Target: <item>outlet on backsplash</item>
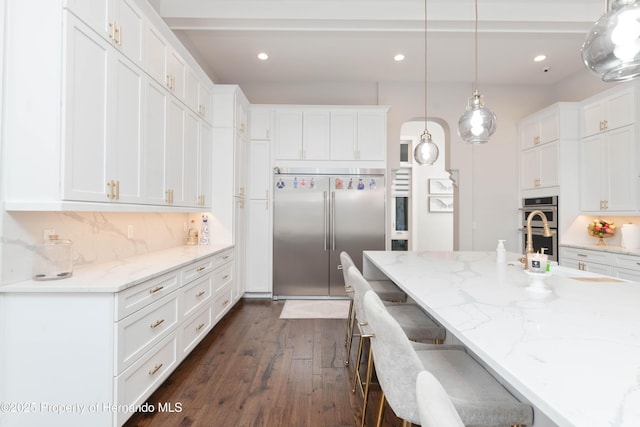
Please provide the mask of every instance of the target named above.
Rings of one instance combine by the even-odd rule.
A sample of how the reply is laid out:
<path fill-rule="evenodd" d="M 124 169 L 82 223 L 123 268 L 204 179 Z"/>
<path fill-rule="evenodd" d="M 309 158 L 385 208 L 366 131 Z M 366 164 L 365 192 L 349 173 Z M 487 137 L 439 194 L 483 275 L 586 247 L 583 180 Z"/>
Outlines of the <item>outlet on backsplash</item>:
<path fill-rule="evenodd" d="M 134 237 L 134 226 L 132 225 L 128 225 L 127 230 L 127 238 L 129 239 L 133 239 Z"/>
<path fill-rule="evenodd" d="M 43 241 L 48 241 L 50 236 L 53 235 L 57 234 L 56 233 L 54 229 L 44 229 L 43 232 Z"/>

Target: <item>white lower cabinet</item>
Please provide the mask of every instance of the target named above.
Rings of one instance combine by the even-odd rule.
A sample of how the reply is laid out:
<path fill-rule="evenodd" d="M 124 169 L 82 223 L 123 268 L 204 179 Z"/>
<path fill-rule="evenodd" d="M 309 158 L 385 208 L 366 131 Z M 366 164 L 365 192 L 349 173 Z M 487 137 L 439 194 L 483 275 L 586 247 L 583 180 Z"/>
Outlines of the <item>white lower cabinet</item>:
<path fill-rule="evenodd" d="M 0 334 L 3 338 L 3 350 L 0 356 L 0 375 L 3 379 L 0 394 L 1 402 L 36 402 L 40 405 L 84 405 L 84 415 L 73 412 L 63 414 L 38 406 L 37 413 L 3 413 L 0 425 L 23 426 L 48 425 L 83 426 L 121 426 L 146 400 L 196 346 L 233 305 L 234 271 L 234 248 L 229 248 L 120 291 L 26 292 L 0 292 Z"/>
<path fill-rule="evenodd" d="M 633 255 L 618 253 L 610 251 L 600 251 L 593 249 L 587 249 L 572 247 L 560 247 L 560 254 L 561 265 L 566 267 L 575 268 L 579 270 L 591 272 L 619 278 L 625 280 L 640 281 L 640 255 Z"/>

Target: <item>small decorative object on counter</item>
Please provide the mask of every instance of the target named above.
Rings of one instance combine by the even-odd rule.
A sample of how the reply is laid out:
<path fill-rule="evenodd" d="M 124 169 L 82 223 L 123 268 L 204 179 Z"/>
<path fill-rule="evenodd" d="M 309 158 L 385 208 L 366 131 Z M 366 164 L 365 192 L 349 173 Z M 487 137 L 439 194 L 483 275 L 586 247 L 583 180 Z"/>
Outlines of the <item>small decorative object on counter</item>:
<path fill-rule="evenodd" d="M 506 264 L 506 250 L 504 246 L 504 244 L 505 240 L 498 240 L 498 244 L 496 250 L 496 262 L 499 264 Z"/>
<path fill-rule="evenodd" d="M 36 250 L 33 268 L 34 273 L 33 278 L 38 281 L 53 280 L 67 278 L 72 276 L 72 242 L 69 240 L 59 239 L 58 234 L 51 234 L 43 244 L 38 246 Z"/>
<path fill-rule="evenodd" d="M 594 221 L 588 225 L 588 232 L 590 236 L 596 237 L 599 239 L 597 245 L 601 246 L 605 246 L 607 245 L 604 239 L 611 237 L 615 234 L 616 230 L 615 224 L 611 221 L 600 219 Z"/>
<path fill-rule="evenodd" d="M 528 265 L 528 270 L 533 273 L 542 273 L 546 272 L 548 257 L 548 255 L 544 254 L 545 248 L 541 248 L 541 252 L 533 253 L 529 254 Z"/>
<path fill-rule="evenodd" d="M 198 239 L 198 231 L 195 225 L 195 220 L 191 219 L 191 225 L 188 229 L 187 231 L 186 242 L 185 240 L 186 245 L 198 245 L 199 240 Z"/>
<path fill-rule="evenodd" d="M 209 243 L 209 234 L 208 217 L 205 213 L 202 216 L 202 222 L 200 236 L 200 245 L 208 245 Z"/>

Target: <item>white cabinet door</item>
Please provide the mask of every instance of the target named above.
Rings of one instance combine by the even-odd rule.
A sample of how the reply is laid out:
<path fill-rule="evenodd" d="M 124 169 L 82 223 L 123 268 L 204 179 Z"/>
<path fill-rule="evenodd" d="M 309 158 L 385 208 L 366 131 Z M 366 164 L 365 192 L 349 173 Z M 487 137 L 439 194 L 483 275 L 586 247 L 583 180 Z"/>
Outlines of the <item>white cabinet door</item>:
<path fill-rule="evenodd" d="M 197 76 L 193 70 L 188 65 L 185 69 L 185 92 L 184 101 L 188 108 L 200 114 L 199 105 L 199 81 Z"/>
<path fill-rule="evenodd" d="M 199 134 L 199 118 L 195 113 L 189 110 L 185 110 L 184 145 L 184 201 L 186 206 L 200 206 L 198 179 Z"/>
<path fill-rule="evenodd" d="M 608 186 L 608 174 L 607 167 L 608 161 L 605 157 L 609 155 L 603 148 L 604 143 L 602 135 L 595 135 L 590 137 L 582 139 L 580 143 L 580 206 L 582 211 L 600 211 L 602 207 L 602 200 Z"/>
<path fill-rule="evenodd" d="M 386 156 L 386 142 L 387 138 L 386 131 L 386 113 L 376 112 L 358 112 L 357 117 L 357 160 L 385 160 Z"/>
<path fill-rule="evenodd" d="M 638 187 L 637 141 L 635 139 L 635 126 L 627 126 L 607 133 L 607 145 L 604 150 L 608 153 L 608 181 L 609 185 L 606 199 L 607 201 L 607 210 L 612 211 L 634 211 L 638 209 L 638 205 L 637 201 L 638 197 L 637 191 Z"/>
<path fill-rule="evenodd" d="M 547 143 L 537 148 L 539 155 L 539 173 L 540 187 L 547 187 L 559 185 L 559 162 L 558 142 L 553 142 L 551 143 Z"/>
<path fill-rule="evenodd" d="M 185 201 L 184 186 L 183 178 L 184 174 L 184 140 L 185 118 L 185 110 L 183 104 L 173 97 L 169 97 L 167 104 L 166 131 L 165 162 L 165 187 L 166 197 L 169 205 L 184 205 Z"/>
<path fill-rule="evenodd" d="M 248 178 L 248 197 L 252 199 L 270 199 L 270 193 L 272 182 L 272 177 L 270 167 L 270 141 L 266 140 L 252 140 L 249 147 Z"/>
<path fill-rule="evenodd" d="M 271 249 L 270 204 L 269 200 L 249 200 L 247 227 L 246 261 L 247 265 L 245 290 L 248 292 L 271 292 Z"/>
<path fill-rule="evenodd" d="M 110 120 L 109 141 L 107 153 L 108 179 L 116 182 L 116 198 L 111 201 L 125 203 L 140 203 L 142 196 L 142 154 L 144 113 L 143 106 L 145 77 L 143 71 L 133 63 L 121 55 L 115 55 L 114 81 L 111 85 L 113 104 L 112 112 L 114 120 Z"/>
<path fill-rule="evenodd" d="M 270 109 L 258 108 L 252 108 L 250 111 L 250 140 L 271 140 L 271 120 L 272 112 Z"/>
<path fill-rule="evenodd" d="M 143 14 L 138 8 L 133 0 L 112 0 L 114 9 L 112 21 L 113 29 L 112 43 L 119 49 L 119 51 L 140 67 L 143 67 L 144 51 L 144 46 L 143 44 L 146 19 Z"/>
<path fill-rule="evenodd" d="M 113 1 L 105 0 L 94 0 L 90 1 L 84 0 L 64 0 L 63 5 L 90 27 L 94 29 L 99 34 L 108 37 L 107 30 L 108 23 L 111 12 L 110 9 L 110 3 Z"/>
<path fill-rule="evenodd" d="M 206 123 L 200 120 L 199 125 L 199 166 L 198 170 L 199 174 L 199 185 L 200 205 L 204 207 L 211 207 L 212 179 L 212 128 Z"/>
<path fill-rule="evenodd" d="M 246 138 L 236 133 L 234 140 L 234 186 L 235 190 L 234 195 L 237 197 L 246 197 L 247 164 L 248 142 Z"/>
<path fill-rule="evenodd" d="M 278 111 L 276 114 L 276 128 L 277 134 L 275 148 L 275 160 L 297 160 L 302 158 L 303 118 L 301 111 Z"/>
<path fill-rule="evenodd" d="M 326 111 L 305 111 L 303 114 L 303 129 L 302 148 L 303 152 L 302 157 L 305 160 L 323 160 L 330 157 L 330 114 Z"/>
<path fill-rule="evenodd" d="M 347 111 L 335 111 L 331 113 L 331 160 L 352 160 L 356 159 L 358 131 L 358 117 L 357 112 Z"/>
<path fill-rule="evenodd" d="M 145 39 L 145 71 L 155 80 L 159 83 L 164 86 L 167 84 L 167 70 L 166 70 L 168 46 L 164 38 L 156 28 L 148 24 Z"/>
<path fill-rule="evenodd" d="M 234 299 L 238 298 L 244 294 L 246 285 L 245 276 L 245 270 L 246 260 L 245 256 L 246 236 L 246 214 L 245 199 L 241 198 L 234 198 L 234 213 L 233 236 L 233 240 L 235 245 L 234 266 L 235 270 L 234 289 Z"/>
<path fill-rule="evenodd" d="M 207 123 L 211 124 L 213 119 L 212 95 L 212 91 L 210 87 L 206 84 L 202 82 L 199 82 L 198 89 L 198 110 L 197 110 L 200 115 Z"/>
<path fill-rule="evenodd" d="M 539 171 L 539 151 L 535 148 L 530 148 L 521 152 L 521 189 L 529 189 L 538 188 L 540 184 Z"/>
<path fill-rule="evenodd" d="M 143 199 L 145 203 L 161 205 L 166 204 L 165 183 L 165 172 L 166 114 L 168 95 L 164 88 L 152 79 L 147 79 L 145 110 L 145 127 L 143 139 Z"/>
<path fill-rule="evenodd" d="M 635 133 L 635 124 L 586 138 L 581 139 L 580 160 L 580 185 L 581 211 L 594 212 L 602 211 L 609 212 L 626 212 L 638 210 L 638 197 L 637 192 L 638 184 Z"/>
<path fill-rule="evenodd" d="M 107 202 L 107 158 L 110 98 L 113 94 L 109 85 L 112 71 L 110 45 L 104 39 L 97 37 L 93 31 L 72 15 L 67 15 L 68 19 L 65 38 L 65 82 L 63 86 L 66 105 L 64 143 L 64 156 L 63 198 L 67 200 L 92 201 Z"/>
<path fill-rule="evenodd" d="M 590 100 L 583 103 L 581 107 L 582 117 L 582 136 L 588 136 L 612 130 L 634 123 L 636 118 L 635 113 L 636 91 L 636 87 L 628 87 L 621 90 L 616 89 L 611 93 L 609 92 L 604 95 L 599 95 Z"/>
<path fill-rule="evenodd" d="M 185 85 L 186 65 L 184 59 L 175 51 L 169 48 L 167 54 L 167 61 L 166 70 L 167 68 L 166 84 L 167 88 L 179 99 L 184 101 L 185 97 Z"/>

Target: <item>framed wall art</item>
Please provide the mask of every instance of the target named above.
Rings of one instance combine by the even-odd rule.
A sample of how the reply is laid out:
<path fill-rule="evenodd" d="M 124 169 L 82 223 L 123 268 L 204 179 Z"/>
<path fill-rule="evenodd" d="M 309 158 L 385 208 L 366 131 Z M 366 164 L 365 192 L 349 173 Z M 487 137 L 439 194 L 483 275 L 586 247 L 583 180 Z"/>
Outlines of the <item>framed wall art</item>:
<path fill-rule="evenodd" d="M 453 212 L 453 206 L 454 202 L 453 197 L 445 196 L 429 196 L 429 212 Z"/>
<path fill-rule="evenodd" d="M 453 194 L 453 182 L 449 179 L 438 179 L 431 178 L 429 181 L 429 194 Z"/>

